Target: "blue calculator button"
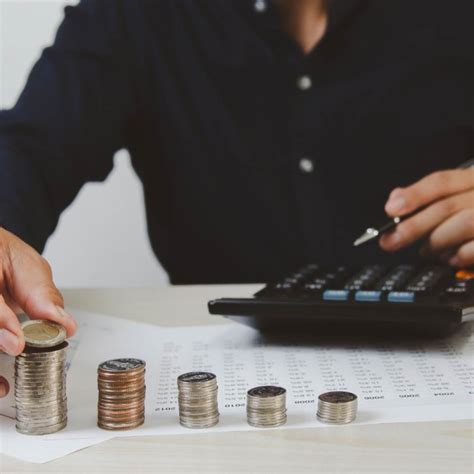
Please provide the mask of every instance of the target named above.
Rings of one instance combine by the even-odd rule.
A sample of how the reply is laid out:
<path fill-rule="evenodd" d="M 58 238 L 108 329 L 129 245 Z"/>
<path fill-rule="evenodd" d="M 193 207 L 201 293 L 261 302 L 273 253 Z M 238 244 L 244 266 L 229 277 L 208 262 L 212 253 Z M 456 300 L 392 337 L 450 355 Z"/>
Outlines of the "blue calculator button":
<path fill-rule="evenodd" d="M 388 301 L 391 302 L 396 302 L 409 303 L 414 302 L 415 298 L 415 293 L 413 292 L 397 292 L 393 291 L 388 294 Z"/>
<path fill-rule="evenodd" d="M 323 300 L 340 301 L 344 301 L 348 300 L 349 292 L 348 290 L 325 290 L 323 294 Z"/>
<path fill-rule="evenodd" d="M 381 291 L 357 291 L 355 294 L 355 299 L 356 301 L 367 302 L 376 302 L 380 301 L 381 297 Z"/>

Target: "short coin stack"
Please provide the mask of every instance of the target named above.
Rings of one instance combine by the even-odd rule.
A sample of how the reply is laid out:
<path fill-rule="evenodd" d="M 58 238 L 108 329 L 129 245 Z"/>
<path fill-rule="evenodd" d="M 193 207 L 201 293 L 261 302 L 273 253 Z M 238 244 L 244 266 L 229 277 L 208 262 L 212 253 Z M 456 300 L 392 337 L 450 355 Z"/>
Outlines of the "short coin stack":
<path fill-rule="evenodd" d="M 123 358 L 106 361 L 100 364 L 98 368 L 98 426 L 103 429 L 110 430 L 123 430 L 135 428 L 143 424 L 145 419 L 145 362 L 139 359 L 131 358 Z"/>
<path fill-rule="evenodd" d="M 216 376 L 208 372 L 189 372 L 179 376 L 177 380 L 178 387 L 179 417 L 180 424 L 188 428 L 207 428 L 216 425 L 219 420 L 218 404 L 217 397 L 218 389 Z"/>
<path fill-rule="evenodd" d="M 338 391 L 322 393 L 318 398 L 318 405 L 317 418 L 324 423 L 341 424 L 351 423 L 355 419 L 357 412 L 357 395 L 349 392 Z"/>
<path fill-rule="evenodd" d="M 16 415 L 16 428 L 18 432 L 31 435 L 42 435 L 56 432 L 66 427 L 67 423 L 66 365 L 66 359 L 68 343 L 65 342 L 66 332 L 62 326 L 52 322 L 41 320 L 30 320 L 22 324 L 26 345 L 24 351 L 15 358 L 15 393 Z"/>
<path fill-rule="evenodd" d="M 276 427 L 285 424 L 287 420 L 286 407 L 286 391 L 284 388 L 275 386 L 261 386 L 250 389 L 247 393 L 247 420 L 249 425 L 256 427 Z"/>

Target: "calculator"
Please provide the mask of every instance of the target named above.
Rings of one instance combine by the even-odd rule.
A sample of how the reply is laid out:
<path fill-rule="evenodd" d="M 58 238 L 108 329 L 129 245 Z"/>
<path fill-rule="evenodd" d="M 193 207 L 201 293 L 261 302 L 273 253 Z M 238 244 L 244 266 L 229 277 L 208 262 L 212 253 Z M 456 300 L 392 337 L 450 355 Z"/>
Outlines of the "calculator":
<path fill-rule="evenodd" d="M 395 331 L 404 333 L 438 335 L 452 332 L 464 322 L 474 320 L 474 269 L 457 270 L 447 265 L 429 264 L 418 265 L 402 264 L 389 267 L 377 264 L 355 267 L 340 265 L 328 265 L 310 264 L 274 283 L 270 283 L 251 297 L 214 299 L 207 304 L 211 314 L 226 316 L 267 332 L 315 334 L 323 333 L 366 334 Z"/>

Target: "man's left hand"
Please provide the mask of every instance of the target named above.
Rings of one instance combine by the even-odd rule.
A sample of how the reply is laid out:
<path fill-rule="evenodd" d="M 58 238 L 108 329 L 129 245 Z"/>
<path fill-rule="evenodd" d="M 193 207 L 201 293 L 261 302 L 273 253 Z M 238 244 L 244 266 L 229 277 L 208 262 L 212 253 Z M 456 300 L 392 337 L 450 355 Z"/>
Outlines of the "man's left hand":
<path fill-rule="evenodd" d="M 379 241 L 381 248 L 387 251 L 395 251 L 407 246 L 422 238 L 426 240 L 421 252 L 424 257 L 436 257 L 456 267 L 474 265 L 474 167 L 465 169 L 458 169 L 435 172 L 423 178 L 417 182 L 405 188 L 397 188 L 392 191 L 385 206 L 385 210 L 390 217 L 403 216 L 419 209 L 416 214 L 400 223 L 393 232 L 382 235 Z"/>

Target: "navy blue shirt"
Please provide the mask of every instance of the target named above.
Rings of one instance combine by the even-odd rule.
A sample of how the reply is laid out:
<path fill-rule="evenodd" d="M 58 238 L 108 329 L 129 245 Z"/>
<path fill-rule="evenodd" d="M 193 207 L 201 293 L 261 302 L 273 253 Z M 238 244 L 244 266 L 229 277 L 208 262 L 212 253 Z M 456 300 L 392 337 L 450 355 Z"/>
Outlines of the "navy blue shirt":
<path fill-rule="evenodd" d="M 352 242 L 368 225 L 380 223 L 387 195 L 393 187 L 408 184 L 437 169 L 454 167 L 473 156 L 473 1 L 329 0 L 329 30 L 312 52 L 305 55 L 284 31 L 276 6 L 267 0 L 89 0 L 67 9 L 53 46 L 45 49 L 15 107 L 0 114 L 0 223 L 41 251 L 63 212 L 86 182 L 104 180 L 113 167 L 113 154 L 121 148 L 129 149 L 135 170 L 143 181 L 150 239 L 156 254 L 175 283 L 268 281 L 310 261 L 354 263 L 410 258 L 410 251 L 388 256 L 375 245 L 352 248 Z"/>

